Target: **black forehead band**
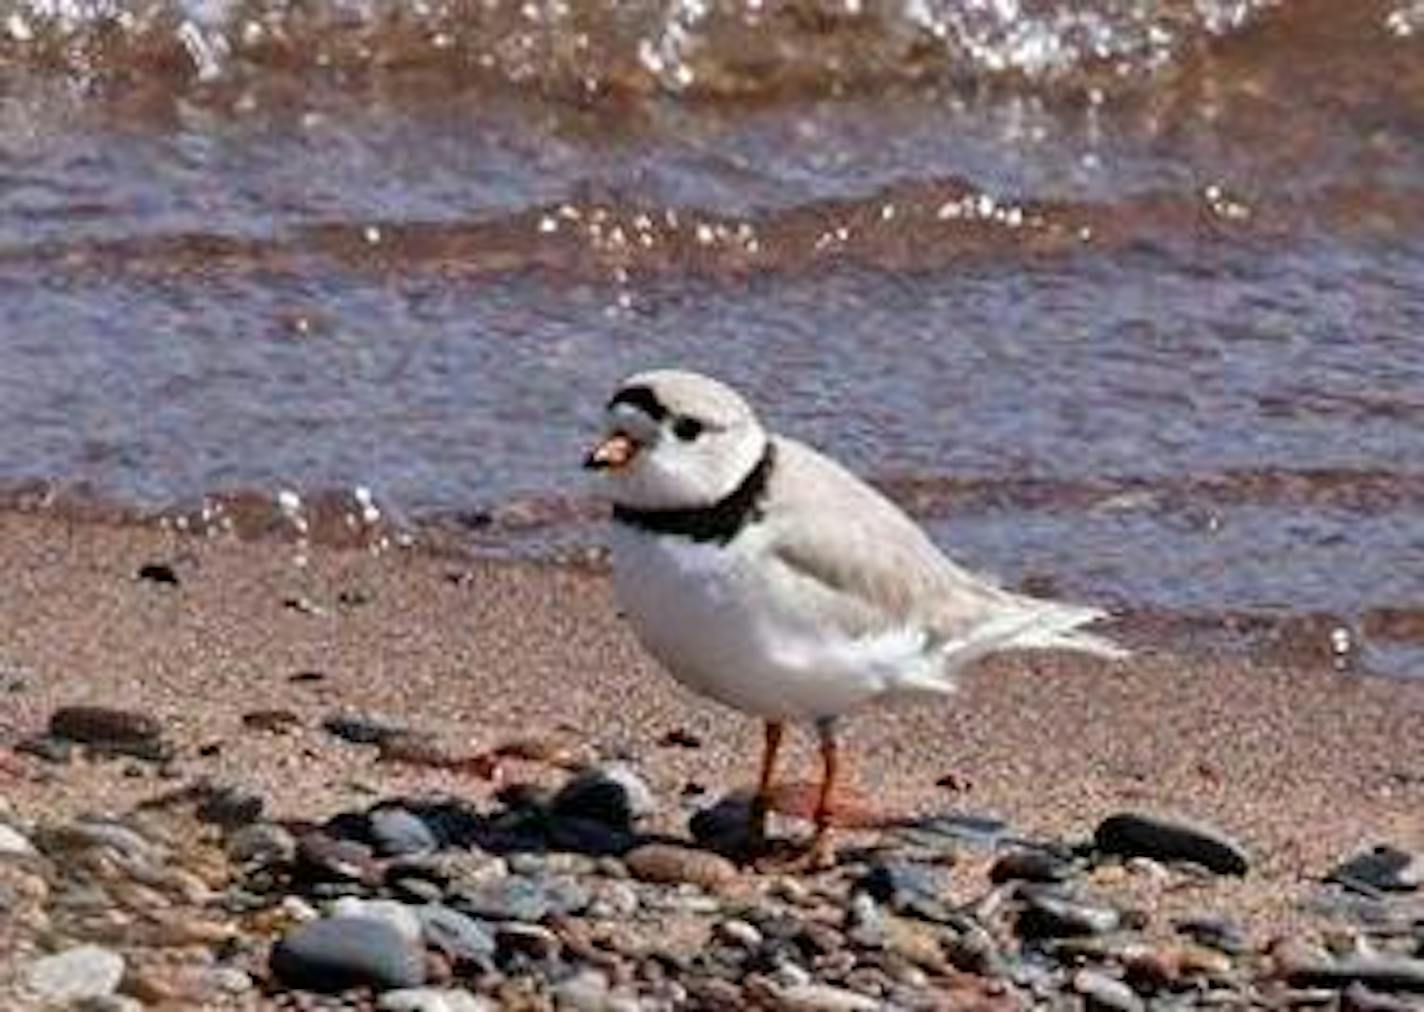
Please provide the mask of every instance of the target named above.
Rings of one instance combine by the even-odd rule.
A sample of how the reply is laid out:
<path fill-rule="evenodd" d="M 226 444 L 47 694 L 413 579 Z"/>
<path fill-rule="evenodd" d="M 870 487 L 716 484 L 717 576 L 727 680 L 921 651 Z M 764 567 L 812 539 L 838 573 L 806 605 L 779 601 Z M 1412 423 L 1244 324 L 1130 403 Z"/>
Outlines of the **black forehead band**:
<path fill-rule="evenodd" d="M 656 422 L 661 422 L 670 414 L 669 410 L 660 402 L 651 387 L 644 385 L 632 385 L 621 389 L 608 401 L 607 409 L 611 410 L 619 404 L 626 404 L 643 412 Z"/>

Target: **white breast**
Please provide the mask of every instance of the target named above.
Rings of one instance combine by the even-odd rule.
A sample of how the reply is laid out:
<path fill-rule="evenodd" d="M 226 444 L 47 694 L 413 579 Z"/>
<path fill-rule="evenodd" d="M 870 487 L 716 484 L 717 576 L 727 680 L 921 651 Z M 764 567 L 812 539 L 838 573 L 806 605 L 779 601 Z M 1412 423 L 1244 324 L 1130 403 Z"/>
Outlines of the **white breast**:
<path fill-rule="evenodd" d="M 763 552 L 757 528 L 748 529 L 727 546 L 615 526 L 613 537 L 614 586 L 621 604 L 644 646 L 680 681 L 693 690 L 741 710 L 768 718 L 812 719 L 846 712 L 889 690 L 905 676 L 927 664 L 925 632 L 914 628 L 903 628 L 856 639 L 816 617 L 779 569 L 780 563 Z"/>

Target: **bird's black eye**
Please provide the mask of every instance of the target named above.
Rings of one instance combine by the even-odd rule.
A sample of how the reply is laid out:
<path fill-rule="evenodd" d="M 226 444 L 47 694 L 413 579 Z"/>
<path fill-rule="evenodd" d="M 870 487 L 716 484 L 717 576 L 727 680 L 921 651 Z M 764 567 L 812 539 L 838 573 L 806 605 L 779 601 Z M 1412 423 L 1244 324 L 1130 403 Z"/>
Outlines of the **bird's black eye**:
<path fill-rule="evenodd" d="M 694 441 L 704 430 L 703 423 L 694 418 L 684 416 L 677 419 L 673 426 L 673 431 L 677 438 L 685 442 Z"/>

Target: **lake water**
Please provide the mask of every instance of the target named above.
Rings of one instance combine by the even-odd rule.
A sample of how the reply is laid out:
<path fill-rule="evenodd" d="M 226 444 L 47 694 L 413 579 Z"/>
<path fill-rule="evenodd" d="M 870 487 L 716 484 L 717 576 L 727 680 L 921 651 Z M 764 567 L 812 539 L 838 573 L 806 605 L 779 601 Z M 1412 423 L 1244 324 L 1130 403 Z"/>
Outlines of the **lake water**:
<path fill-rule="evenodd" d="M 631 370 L 670 363 L 712 371 L 744 389 L 775 425 L 841 457 L 903 501 L 956 557 L 1016 584 L 1099 601 L 1196 636 L 1305 637 L 1317 647 L 1347 629 L 1367 670 L 1424 675 L 1424 2 L 1100 0 L 667 0 L 349 0 L 213 2 L 23 0 L 0 15 L 0 481 L 15 502 L 100 503 L 173 515 L 219 501 L 274 501 L 279 489 L 342 503 L 360 486 L 410 534 L 504 554 L 559 557 L 598 543 L 602 529 L 577 464 L 614 382 Z"/>

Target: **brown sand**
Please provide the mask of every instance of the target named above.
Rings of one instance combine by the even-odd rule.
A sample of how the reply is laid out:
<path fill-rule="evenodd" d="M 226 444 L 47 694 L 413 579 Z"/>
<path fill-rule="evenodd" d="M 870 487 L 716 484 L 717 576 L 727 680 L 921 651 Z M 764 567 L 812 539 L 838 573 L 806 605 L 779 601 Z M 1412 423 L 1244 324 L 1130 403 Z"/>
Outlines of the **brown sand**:
<path fill-rule="evenodd" d="M 489 793 L 493 785 L 470 775 L 376 762 L 373 749 L 349 745 L 319 729 L 322 717 L 345 710 L 379 714 L 485 749 L 518 736 L 569 731 L 575 739 L 635 756 L 672 815 L 689 781 L 716 793 L 749 781 L 760 739 L 756 722 L 683 693 L 644 656 L 619 617 L 602 574 L 534 565 L 469 562 L 410 549 L 383 554 L 316 549 L 306 568 L 294 564 L 292 544 L 197 538 L 133 524 L 78 523 L 52 516 L 10 512 L 0 522 L 0 686 L 19 675 L 25 686 L 0 697 L 0 746 L 42 729 L 55 706 L 82 702 L 147 709 L 163 717 L 180 749 L 177 780 L 160 779 L 142 762 L 93 762 L 0 776 L 0 790 L 23 816 L 123 810 L 202 775 L 262 792 L 278 816 L 313 817 L 399 792 Z M 978 671 L 959 695 L 942 703 L 866 712 L 846 727 L 858 783 L 897 812 L 956 810 L 998 814 L 1030 832 L 1085 834 L 1106 814 L 1126 808 L 1172 811 L 1208 820 L 1243 840 L 1258 857 L 1251 876 L 1204 885 L 1179 903 L 1237 913 L 1258 936 L 1299 924 L 1301 899 L 1332 862 L 1375 841 L 1424 848 L 1424 683 L 1395 682 L 1228 657 L 1178 658 L 1139 644 L 1138 657 L 1120 666 L 1073 658 L 1007 658 Z M 291 710 L 302 724 L 286 735 L 243 728 L 242 714 L 266 708 Z M 183 581 L 176 588 L 134 578 L 141 564 L 171 562 Z M 814 771 L 804 735 L 787 763 L 802 778 Z M 675 727 L 701 738 L 698 749 L 658 744 Z M 968 786 L 956 791 L 935 784 L 951 772 Z M 302 670 L 325 673 L 319 682 L 292 682 Z"/>

